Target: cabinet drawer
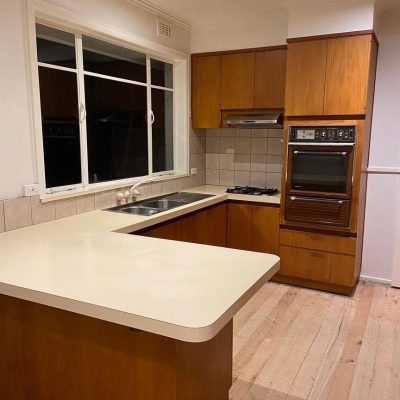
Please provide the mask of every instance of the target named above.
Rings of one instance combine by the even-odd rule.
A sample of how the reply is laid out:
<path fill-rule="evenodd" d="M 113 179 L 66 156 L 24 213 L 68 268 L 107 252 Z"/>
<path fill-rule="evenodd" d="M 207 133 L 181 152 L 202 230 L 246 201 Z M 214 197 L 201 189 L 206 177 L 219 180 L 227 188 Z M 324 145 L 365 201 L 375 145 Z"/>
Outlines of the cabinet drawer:
<path fill-rule="evenodd" d="M 296 247 L 320 251 L 324 251 L 352 255 L 356 254 L 356 238 L 320 234 L 296 231 L 281 229 L 280 234 L 280 245 Z"/>
<path fill-rule="evenodd" d="M 279 274 L 281 275 L 337 285 L 352 287 L 355 283 L 355 257 L 348 255 L 323 252 L 286 246 L 280 246 L 280 255 L 281 261 Z"/>

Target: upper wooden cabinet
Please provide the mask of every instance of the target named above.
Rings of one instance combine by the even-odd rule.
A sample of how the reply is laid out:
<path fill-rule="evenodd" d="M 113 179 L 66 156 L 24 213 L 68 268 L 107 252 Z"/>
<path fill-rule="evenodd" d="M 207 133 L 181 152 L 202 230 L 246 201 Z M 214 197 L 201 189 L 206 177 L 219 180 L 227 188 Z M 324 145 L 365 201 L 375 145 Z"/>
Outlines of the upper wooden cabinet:
<path fill-rule="evenodd" d="M 192 59 L 192 122 L 193 128 L 214 128 L 220 126 L 220 76 L 221 72 L 220 61 L 220 56 L 194 56 Z"/>
<path fill-rule="evenodd" d="M 286 65 L 286 47 L 266 48 L 251 51 L 241 51 L 225 53 L 200 54 L 192 56 L 192 128 L 217 128 L 222 126 L 221 115 L 222 110 L 284 109 L 284 101 Z"/>
<path fill-rule="evenodd" d="M 285 95 L 286 60 L 287 50 L 276 50 L 272 51 L 255 52 L 255 74 L 254 97 L 254 108 L 271 108 L 269 109 L 278 108 L 284 109 Z"/>
<path fill-rule="evenodd" d="M 254 89 L 255 69 L 255 52 L 250 53 L 242 53 L 225 55 L 221 56 L 221 109 L 249 109 L 253 108 Z"/>
<path fill-rule="evenodd" d="M 371 50 L 376 44 L 371 34 L 331 38 L 289 43 L 288 49 L 285 106 L 285 112 L 286 116 L 351 115 L 362 115 L 366 113 L 366 109 L 370 70 Z"/>

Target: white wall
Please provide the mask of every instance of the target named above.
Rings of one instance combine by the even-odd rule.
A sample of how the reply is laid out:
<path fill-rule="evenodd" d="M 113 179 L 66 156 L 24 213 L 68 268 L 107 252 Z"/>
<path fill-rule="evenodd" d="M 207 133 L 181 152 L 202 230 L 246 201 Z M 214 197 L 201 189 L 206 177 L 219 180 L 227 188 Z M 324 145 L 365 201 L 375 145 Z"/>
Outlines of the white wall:
<path fill-rule="evenodd" d="M 0 118 L 1 122 L 0 135 L 0 199 L 21 196 L 22 184 L 37 182 L 33 138 L 33 134 L 30 121 L 30 106 L 28 82 L 26 73 L 28 65 L 26 46 L 24 35 L 26 19 L 23 13 L 23 5 L 25 0 L 0 0 L 0 54 L 2 54 L 2 62 L 0 68 Z M 172 39 L 156 36 L 156 15 L 137 7 L 125 0 L 48 0 L 40 2 L 62 7 L 82 17 L 89 17 L 91 21 L 100 23 L 124 33 L 138 36 L 145 39 L 186 53 L 190 53 L 190 30 L 174 24 L 174 35 Z"/>
<path fill-rule="evenodd" d="M 288 20 L 288 16 L 286 11 L 274 13 L 264 17 L 250 20 L 247 24 L 217 25 L 200 26 L 192 28 L 191 43 L 191 53 L 218 51 L 270 46 L 286 44 Z"/>
<path fill-rule="evenodd" d="M 398 209 L 398 194 L 400 190 L 400 127 L 398 123 L 400 108 L 400 2 L 383 0 L 376 4 L 375 28 L 379 42 L 378 63 L 370 154 L 369 168 L 383 171 L 379 174 L 369 173 L 367 197 L 362 275 L 390 280 L 392 279 L 392 270 L 395 265 L 395 250 L 400 244 L 396 242 L 396 232 L 400 231 L 399 218 L 395 216 Z M 399 264 L 395 267 L 400 270 L 400 260 L 396 260 Z M 384 173 L 389 172 L 399 172 L 391 174 Z"/>

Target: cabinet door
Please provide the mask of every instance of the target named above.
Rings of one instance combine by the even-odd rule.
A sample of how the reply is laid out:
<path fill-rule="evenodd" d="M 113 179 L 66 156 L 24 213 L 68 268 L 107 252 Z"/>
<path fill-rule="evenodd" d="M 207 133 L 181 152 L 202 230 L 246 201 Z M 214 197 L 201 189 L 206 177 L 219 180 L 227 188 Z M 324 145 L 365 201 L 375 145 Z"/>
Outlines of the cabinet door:
<path fill-rule="evenodd" d="M 232 203 L 228 205 L 228 212 L 227 235 L 227 247 L 232 248 L 247 250 L 252 250 L 252 206 L 244 204 L 236 204 Z"/>
<path fill-rule="evenodd" d="M 174 223 L 177 225 L 178 235 L 177 240 L 181 241 L 194 243 L 205 244 L 206 242 L 206 211 L 200 211 L 192 214 L 188 216 L 181 218 Z"/>
<path fill-rule="evenodd" d="M 323 115 L 324 111 L 324 99 L 325 81 L 327 48 L 327 40 L 312 40 L 312 41 L 289 43 L 287 57 L 287 70 L 285 102 L 285 114 L 288 116 Z"/>
<path fill-rule="evenodd" d="M 179 240 L 179 233 L 178 228 L 176 222 L 169 222 L 162 224 L 153 228 L 151 228 L 140 234 L 143 236 L 153 237 L 156 238 L 172 240 Z"/>
<path fill-rule="evenodd" d="M 253 206 L 253 211 L 252 220 L 253 224 L 252 241 L 252 250 L 254 251 L 268 253 L 278 255 L 279 249 L 279 220 L 280 210 L 278 207 L 260 206 Z"/>
<path fill-rule="evenodd" d="M 370 34 L 350 37 L 328 39 L 327 59 L 326 80 L 324 110 L 324 115 L 341 115 L 366 114 L 366 108 L 368 85 L 368 79 L 371 39 Z"/>
<path fill-rule="evenodd" d="M 220 125 L 220 56 L 192 56 L 192 124 L 193 128 L 218 128 Z"/>
<path fill-rule="evenodd" d="M 286 50 L 275 50 L 271 51 L 256 52 L 255 65 L 255 78 L 254 101 L 254 108 L 284 108 L 285 94 L 286 62 Z"/>
<path fill-rule="evenodd" d="M 206 237 L 205 244 L 223 247 L 226 247 L 227 241 L 226 235 L 227 227 L 227 204 L 222 204 L 205 210 L 206 220 Z"/>
<path fill-rule="evenodd" d="M 254 86 L 255 64 L 255 53 L 239 53 L 237 54 L 221 55 L 221 109 L 253 109 Z"/>

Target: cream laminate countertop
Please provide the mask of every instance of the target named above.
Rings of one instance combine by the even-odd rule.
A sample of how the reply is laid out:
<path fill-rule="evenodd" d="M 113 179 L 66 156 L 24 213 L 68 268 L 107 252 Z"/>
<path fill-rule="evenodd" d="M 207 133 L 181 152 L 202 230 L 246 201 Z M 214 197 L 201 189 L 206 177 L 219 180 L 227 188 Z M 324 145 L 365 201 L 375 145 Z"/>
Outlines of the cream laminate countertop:
<path fill-rule="evenodd" d="M 190 342 L 199 342 L 211 339 L 247 301 L 279 268 L 279 257 L 272 255 L 126 234 L 211 205 L 217 204 L 231 197 L 223 193 L 224 188 L 204 186 L 188 191 L 216 194 L 210 198 L 149 217 L 140 216 L 104 211 L 96 211 L 0 234 L 0 293 L 123 325 Z M 270 202 L 279 202 L 279 198 L 269 197 Z"/>

